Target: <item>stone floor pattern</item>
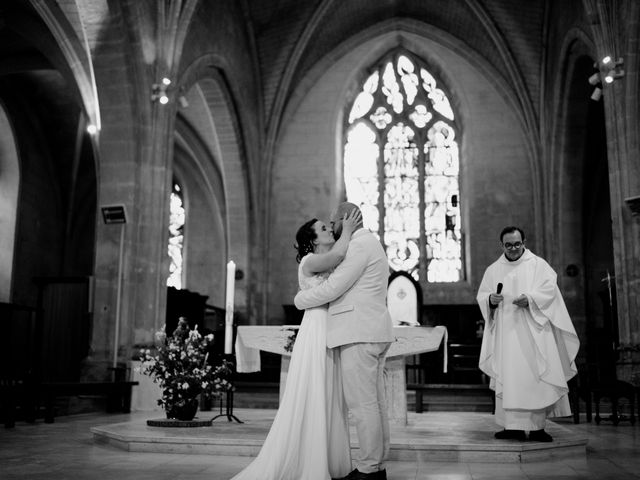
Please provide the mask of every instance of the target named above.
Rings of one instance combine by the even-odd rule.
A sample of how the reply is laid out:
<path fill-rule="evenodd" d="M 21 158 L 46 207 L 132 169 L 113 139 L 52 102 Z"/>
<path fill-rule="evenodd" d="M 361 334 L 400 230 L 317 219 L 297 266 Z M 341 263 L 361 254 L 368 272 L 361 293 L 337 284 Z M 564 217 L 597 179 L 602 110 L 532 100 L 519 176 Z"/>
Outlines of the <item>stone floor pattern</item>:
<path fill-rule="evenodd" d="M 57 418 L 55 424 L 45 424 L 40 421 L 35 424 L 18 423 L 15 429 L 0 429 L 0 480 L 25 479 L 58 480 L 62 479 L 173 480 L 191 479 L 228 480 L 251 461 L 251 457 L 128 452 L 106 445 L 96 444 L 89 429 L 94 426 L 130 421 L 132 416 L 120 414 L 84 414 Z M 485 463 L 426 461 L 422 460 L 388 462 L 387 471 L 389 480 L 470 480 L 491 479 L 495 480 L 518 479 L 540 480 L 547 479 L 567 480 L 580 479 L 640 479 L 640 426 L 623 423 L 616 427 L 608 423 L 581 423 L 575 426 L 568 420 L 562 420 L 560 424 L 571 428 L 588 438 L 586 458 L 560 458 L 552 461 L 528 463 Z"/>

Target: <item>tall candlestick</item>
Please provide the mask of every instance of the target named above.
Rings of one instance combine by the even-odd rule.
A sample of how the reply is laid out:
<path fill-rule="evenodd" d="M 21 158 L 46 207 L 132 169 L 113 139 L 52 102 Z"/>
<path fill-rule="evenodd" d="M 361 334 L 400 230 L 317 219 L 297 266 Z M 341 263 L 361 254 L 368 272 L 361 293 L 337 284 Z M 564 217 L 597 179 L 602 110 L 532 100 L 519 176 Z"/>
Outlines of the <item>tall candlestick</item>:
<path fill-rule="evenodd" d="M 227 265 L 226 299 L 225 332 L 225 354 L 232 354 L 233 329 L 234 298 L 235 280 L 235 274 L 236 266 L 233 261 L 229 261 Z"/>

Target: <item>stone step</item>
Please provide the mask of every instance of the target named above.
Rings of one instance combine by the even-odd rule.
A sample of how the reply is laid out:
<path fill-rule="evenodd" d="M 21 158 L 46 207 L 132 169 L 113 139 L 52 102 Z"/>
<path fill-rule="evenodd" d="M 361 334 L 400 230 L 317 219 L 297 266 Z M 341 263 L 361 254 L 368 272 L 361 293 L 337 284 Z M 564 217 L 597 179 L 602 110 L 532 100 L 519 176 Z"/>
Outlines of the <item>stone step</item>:
<path fill-rule="evenodd" d="M 440 390 L 434 393 L 423 393 L 423 411 L 456 411 L 479 412 L 492 412 L 492 402 L 490 396 L 484 393 L 480 394 L 478 392 L 472 393 L 470 389 L 460 389 L 461 395 L 456 395 L 457 391 L 453 392 L 446 390 Z M 261 388 L 257 391 L 237 390 L 234 395 L 234 408 L 265 408 L 274 409 L 278 408 L 279 400 L 279 394 L 277 390 Z M 407 408 L 410 412 L 415 410 L 415 391 L 407 391 Z"/>
<path fill-rule="evenodd" d="M 437 475 L 437 466 L 431 462 L 464 463 L 471 462 L 511 464 L 538 462 L 548 462 L 558 458 L 582 457 L 586 463 L 587 436 L 570 425 L 548 422 L 546 429 L 555 439 L 550 443 L 505 441 L 495 439 L 493 433 L 496 428 L 493 416 L 487 413 L 455 412 L 427 412 L 420 415 L 409 411 L 406 425 L 390 424 L 390 443 L 389 460 L 400 462 L 427 462 L 436 473 L 433 477 L 443 478 L 448 475 Z M 130 452 L 243 456 L 254 456 L 258 454 L 271 427 L 276 410 L 238 409 L 233 412 L 243 424 L 221 418 L 213 421 L 211 427 L 179 428 L 148 427 L 145 421 L 158 413 L 133 414 L 128 422 L 91 427 L 95 443 L 109 445 Z M 355 459 L 358 455 L 358 439 L 354 424 L 350 423 L 350 431 L 352 454 Z M 199 417 L 207 419 L 212 417 L 200 411 Z M 460 474 L 454 478 L 470 478 L 468 474 Z"/>

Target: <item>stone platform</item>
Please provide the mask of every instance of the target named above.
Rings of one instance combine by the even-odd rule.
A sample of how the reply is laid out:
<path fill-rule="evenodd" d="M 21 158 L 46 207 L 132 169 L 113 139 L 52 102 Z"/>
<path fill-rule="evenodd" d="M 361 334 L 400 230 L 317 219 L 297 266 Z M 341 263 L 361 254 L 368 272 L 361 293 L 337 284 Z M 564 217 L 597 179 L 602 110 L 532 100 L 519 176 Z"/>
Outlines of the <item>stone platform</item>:
<path fill-rule="evenodd" d="M 430 412 L 419 414 L 409 412 L 408 426 L 392 425 L 390 460 L 401 461 L 423 461 L 509 463 L 543 462 L 558 457 L 586 457 L 587 438 L 573 429 L 571 424 L 548 422 L 546 430 L 555 438 L 552 443 L 525 442 L 497 440 L 492 437 L 497 428 L 491 414 L 466 412 Z M 276 411 L 269 409 L 235 409 L 234 414 L 245 423 L 230 422 L 225 418 L 217 418 L 209 427 L 183 428 L 155 427 L 147 426 L 146 420 L 159 417 L 161 412 L 133 413 L 129 422 L 91 427 L 95 441 L 133 452 L 143 452 L 245 456 L 256 456 L 268 432 Z M 358 443 L 353 426 L 351 426 L 352 456 L 357 457 Z M 198 419 L 205 420 L 212 418 L 218 412 L 198 412 Z"/>

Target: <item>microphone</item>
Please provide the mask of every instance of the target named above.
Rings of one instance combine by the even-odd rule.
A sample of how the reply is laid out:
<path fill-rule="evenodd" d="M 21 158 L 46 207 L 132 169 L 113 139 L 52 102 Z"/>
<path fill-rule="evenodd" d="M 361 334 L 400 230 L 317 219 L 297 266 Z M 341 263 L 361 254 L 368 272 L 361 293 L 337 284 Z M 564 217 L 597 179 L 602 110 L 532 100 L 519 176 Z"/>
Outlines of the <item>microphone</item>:
<path fill-rule="evenodd" d="M 497 292 L 495 293 L 499 294 L 501 293 L 503 286 L 503 284 L 502 283 L 498 283 L 497 286 Z"/>

